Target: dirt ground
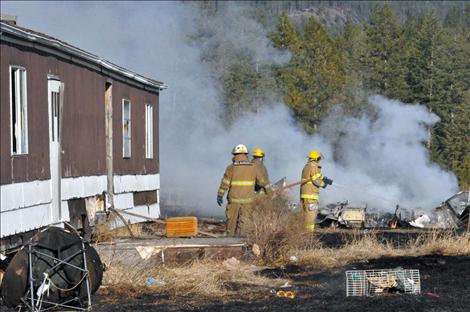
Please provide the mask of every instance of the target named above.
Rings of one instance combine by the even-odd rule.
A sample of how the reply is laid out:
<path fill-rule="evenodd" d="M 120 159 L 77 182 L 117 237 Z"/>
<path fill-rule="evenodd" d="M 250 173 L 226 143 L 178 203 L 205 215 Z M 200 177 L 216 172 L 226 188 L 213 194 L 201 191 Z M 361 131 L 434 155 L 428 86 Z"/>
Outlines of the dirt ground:
<path fill-rule="evenodd" d="M 196 298 L 192 296 L 182 297 L 171 297 L 160 291 L 135 294 L 128 297 L 123 297 L 122 292 L 116 292 L 111 288 L 100 289 L 93 299 L 93 311 L 250 311 L 389 311 L 453 311 L 470 311 L 470 256 L 453 257 L 440 255 L 429 255 L 420 257 L 406 257 L 384 258 L 356 263 L 329 272 L 312 270 L 306 267 L 290 266 L 282 268 L 265 270 L 258 273 L 272 278 L 285 277 L 293 281 L 292 288 L 297 294 L 296 299 L 278 298 L 271 292 L 270 287 L 254 287 L 240 284 L 231 285 L 234 294 L 221 300 L 216 300 L 209 298 Z M 345 271 L 351 269 L 386 269 L 400 267 L 420 270 L 422 287 L 422 294 L 418 296 L 408 295 L 385 295 L 374 297 L 345 297 Z"/>

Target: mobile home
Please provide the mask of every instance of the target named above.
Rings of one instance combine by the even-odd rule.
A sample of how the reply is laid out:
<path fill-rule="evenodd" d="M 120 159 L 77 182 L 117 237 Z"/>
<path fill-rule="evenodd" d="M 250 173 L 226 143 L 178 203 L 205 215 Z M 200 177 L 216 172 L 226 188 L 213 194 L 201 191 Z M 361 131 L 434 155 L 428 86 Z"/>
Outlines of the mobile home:
<path fill-rule="evenodd" d="M 160 170 L 159 165 L 159 93 L 167 87 L 161 82 L 144 77 L 48 35 L 18 26 L 15 21 L 1 21 L 0 50 L 1 54 L 0 103 L 0 238 L 3 251 L 22 242 L 21 235 L 50 224 L 63 221 L 70 221 L 77 226 L 97 222 L 97 216 L 108 208 L 125 209 L 150 217 L 159 217 Z"/>

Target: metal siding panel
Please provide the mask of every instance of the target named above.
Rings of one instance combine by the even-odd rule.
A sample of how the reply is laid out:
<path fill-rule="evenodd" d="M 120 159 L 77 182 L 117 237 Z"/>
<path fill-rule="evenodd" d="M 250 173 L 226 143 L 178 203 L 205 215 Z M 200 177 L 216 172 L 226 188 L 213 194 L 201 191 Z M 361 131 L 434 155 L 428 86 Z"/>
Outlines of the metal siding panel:
<path fill-rule="evenodd" d="M 103 176 L 93 176 L 70 178 L 62 178 L 62 199 L 65 200 L 75 198 L 82 198 L 96 195 L 100 194 L 104 191 L 106 191 L 106 176 L 102 175 Z"/>
<path fill-rule="evenodd" d="M 103 175 L 106 173 L 105 150 L 104 101 L 105 78 L 89 70 L 68 64 L 60 64 L 57 74 L 65 84 L 64 101 L 64 113 L 62 138 L 63 138 L 62 148 L 64 151 L 62 167 L 63 177 L 72 177 Z"/>
<path fill-rule="evenodd" d="M 9 64 L 23 65 L 27 69 L 28 85 L 29 155 L 10 157 L 9 83 L 8 79 L 1 79 L 1 140 L 0 147 L 2 154 L 0 158 L 1 184 L 9 184 L 13 181 L 18 182 L 49 179 L 49 152 L 47 90 L 47 74 L 57 75 L 65 84 L 63 143 L 63 177 L 100 176 L 106 174 L 105 149 L 104 107 L 104 90 L 106 77 L 81 67 L 63 61 L 51 56 L 40 55 L 25 48 L 19 49 L 1 42 L 1 74 L 3 78 L 9 75 Z M 158 98 L 155 94 L 115 81 L 113 85 L 114 126 L 114 149 L 116 174 L 133 175 L 154 175 L 159 172 L 159 119 Z M 128 160 L 122 159 L 122 137 L 121 120 L 121 101 L 124 96 L 132 100 L 132 158 Z M 151 103 L 154 107 L 154 158 L 150 160 L 145 159 L 145 103 Z M 148 181 L 142 185 L 138 185 L 137 189 L 148 189 Z M 150 183 L 154 188 L 159 188 L 159 179 Z"/>
<path fill-rule="evenodd" d="M 3 212 L 20 208 L 37 205 L 48 203 L 51 201 L 50 180 L 43 180 L 41 181 L 37 180 L 37 181 L 0 185 L 0 205 L 1 203 L 0 211 Z"/>
<path fill-rule="evenodd" d="M 119 82 L 113 82 L 113 89 L 113 164 L 114 174 L 121 175 L 142 174 L 153 174 L 158 173 L 158 106 L 157 97 L 153 93 L 132 87 Z M 123 159 L 122 154 L 122 99 L 125 98 L 131 101 L 131 133 L 132 147 L 131 158 Z M 155 107 L 154 116 L 154 159 L 146 159 L 145 154 L 145 103 L 150 103 Z"/>
<path fill-rule="evenodd" d="M 151 175 L 150 174 L 146 175 L 114 175 L 114 188 L 116 194 L 123 193 L 140 191 L 144 191 L 155 190 L 160 189 L 160 174 L 155 174 Z"/>
<path fill-rule="evenodd" d="M 50 220 L 50 204 L 45 204 L 43 205 L 35 206 L 22 209 L 5 212 L 2 213 L 0 223 L 0 237 L 2 237 L 38 228 L 44 226 L 48 224 Z"/>
<path fill-rule="evenodd" d="M 134 206 L 133 203 L 133 193 L 124 193 L 122 194 L 116 194 L 114 197 L 114 202 L 115 208 L 120 209 L 126 209 L 131 208 Z"/>
<path fill-rule="evenodd" d="M 39 58 L 35 57 L 30 53 L 2 43 L 1 46 L 1 108 L 1 155 L 0 159 L 1 165 L 1 184 L 8 184 L 14 182 L 30 181 L 49 178 L 48 152 L 48 134 L 41 129 L 47 124 L 47 105 L 43 105 L 47 100 L 47 92 L 41 88 L 42 82 L 45 81 L 45 77 L 41 78 L 38 73 L 45 72 L 45 62 Z M 11 156 L 10 107 L 9 65 L 19 65 L 25 68 L 27 72 L 27 86 L 28 142 L 28 154 Z"/>

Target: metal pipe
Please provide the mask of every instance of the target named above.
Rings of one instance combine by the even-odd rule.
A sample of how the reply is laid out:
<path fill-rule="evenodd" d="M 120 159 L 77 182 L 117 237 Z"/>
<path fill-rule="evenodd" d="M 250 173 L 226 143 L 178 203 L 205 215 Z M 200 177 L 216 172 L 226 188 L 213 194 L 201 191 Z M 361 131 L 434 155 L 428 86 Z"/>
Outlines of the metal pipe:
<path fill-rule="evenodd" d="M 82 238 L 82 247 L 83 255 L 84 267 L 85 271 L 84 274 L 87 274 L 85 281 L 86 281 L 87 295 L 88 302 L 87 309 L 88 311 L 91 310 L 91 298 L 90 285 L 90 281 L 89 277 L 90 277 L 88 270 L 87 262 L 85 245 Z"/>
<path fill-rule="evenodd" d="M 31 252 L 32 254 L 31 248 L 31 244 L 29 244 L 28 247 L 28 251 L 29 267 L 29 271 L 30 287 L 31 305 L 31 311 L 34 312 L 34 287 L 33 283 L 32 264 L 32 257 Z"/>

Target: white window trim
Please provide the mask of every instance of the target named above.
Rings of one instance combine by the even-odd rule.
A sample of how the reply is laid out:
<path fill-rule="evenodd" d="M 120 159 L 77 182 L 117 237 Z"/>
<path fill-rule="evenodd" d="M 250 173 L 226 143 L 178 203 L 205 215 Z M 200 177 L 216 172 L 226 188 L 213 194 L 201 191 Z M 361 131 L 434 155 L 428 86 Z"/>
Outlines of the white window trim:
<path fill-rule="evenodd" d="M 145 106 L 145 147 L 146 159 L 153 159 L 154 141 L 154 136 L 153 134 L 154 130 L 153 105 L 150 103 L 146 103 Z M 149 111 L 151 112 L 150 117 L 149 115 Z"/>
<path fill-rule="evenodd" d="M 9 65 L 9 92 L 10 98 L 9 102 L 10 106 L 9 108 L 10 114 L 10 121 L 9 119 L 10 127 L 10 150 L 12 156 L 23 155 L 27 155 L 29 152 L 28 118 L 27 91 L 27 71 L 25 67 L 17 65 Z M 12 70 L 15 69 L 24 70 L 24 75 L 25 73 L 24 79 L 25 83 L 24 94 L 25 110 L 26 112 L 24 125 L 25 123 L 25 152 L 14 152 L 13 139 L 15 134 L 15 130 L 14 126 L 12 122 L 12 115 L 13 111 L 12 108 L 13 102 L 12 104 L 13 99 L 12 92 Z"/>
<path fill-rule="evenodd" d="M 132 155 L 132 133 L 131 129 L 132 127 L 131 108 L 132 104 L 130 100 L 126 98 L 123 98 L 122 101 L 122 157 L 125 159 L 130 159 Z M 124 103 L 127 101 L 129 104 L 129 126 L 128 130 L 129 136 L 129 154 L 127 157 L 125 154 L 125 149 L 124 124 Z"/>

